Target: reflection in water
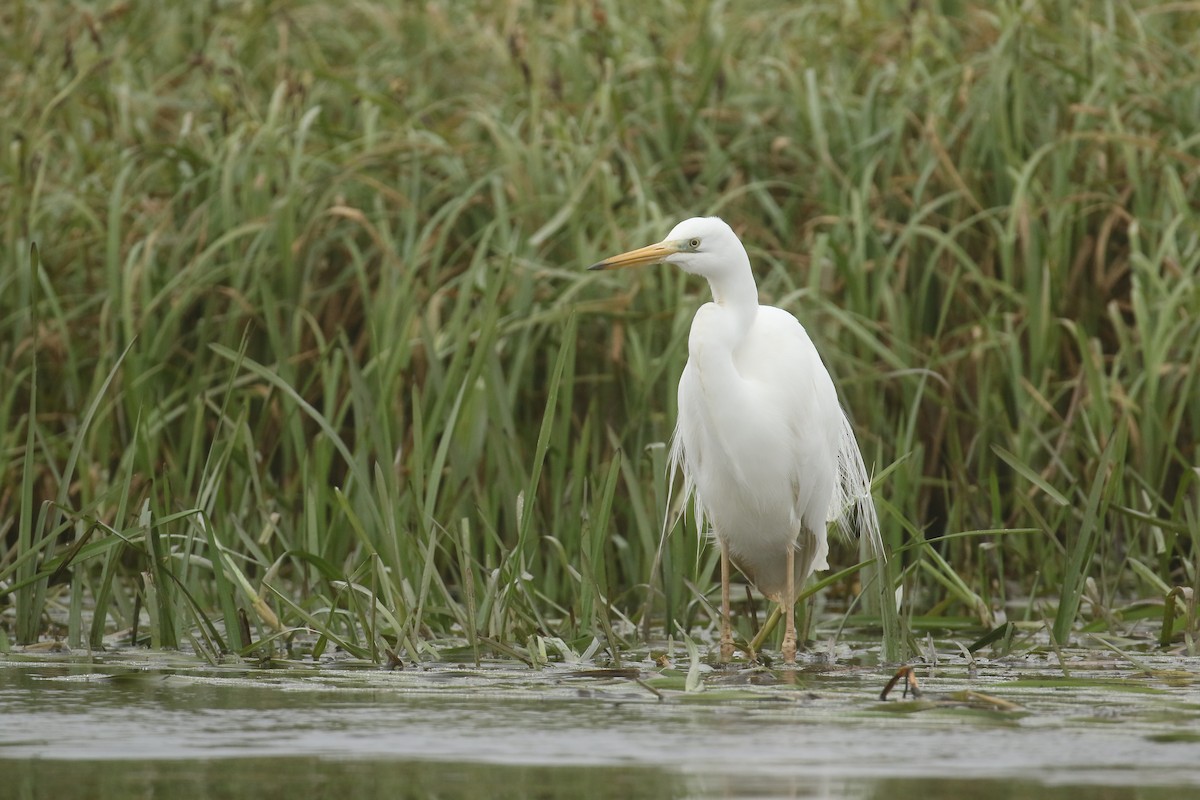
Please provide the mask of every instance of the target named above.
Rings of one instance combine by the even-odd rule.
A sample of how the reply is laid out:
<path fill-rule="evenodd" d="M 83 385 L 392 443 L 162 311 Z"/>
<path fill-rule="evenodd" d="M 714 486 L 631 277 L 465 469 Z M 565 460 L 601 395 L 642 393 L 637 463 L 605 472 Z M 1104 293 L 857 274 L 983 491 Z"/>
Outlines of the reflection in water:
<path fill-rule="evenodd" d="M 669 798 L 684 796 L 677 776 L 652 767 L 635 769 L 504 766 L 427 762 L 244 758 L 203 761 L 141 761 L 56 762 L 35 760 L 4 765 L 5 786 L 0 795 L 25 800 L 124 800 L 128 798 L 220 798 L 224 800 L 317 800 L 330 797 L 339 800 L 410 800 L 425 799 L 574 797 L 591 800 L 644 797 Z"/>
<path fill-rule="evenodd" d="M 662 767 L 556 767 L 434 762 L 240 758 L 234 759 L 171 761 L 22 761 L 5 764 L 0 796 L 20 800 L 120 800 L 127 798 L 220 798 L 224 800 L 350 800 L 403 800 L 487 798 L 577 798 L 581 800 L 665 800 L 700 797 L 733 798 L 859 798 L 869 800 L 1173 800 L 1196 796 L 1180 789 L 1082 786 L 1046 786 L 1023 781 L 995 780 L 897 779 L 866 780 L 817 778 L 810 782 L 791 779 L 690 777 Z"/>

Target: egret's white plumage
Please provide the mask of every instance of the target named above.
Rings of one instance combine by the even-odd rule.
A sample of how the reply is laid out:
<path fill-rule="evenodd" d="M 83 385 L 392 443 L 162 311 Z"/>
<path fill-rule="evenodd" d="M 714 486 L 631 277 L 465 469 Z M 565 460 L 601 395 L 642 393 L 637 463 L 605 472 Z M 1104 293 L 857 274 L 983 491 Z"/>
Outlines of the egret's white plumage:
<path fill-rule="evenodd" d="M 662 242 L 601 261 L 592 270 L 666 262 L 707 279 L 714 299 L 696 311 L 689 337 L 689 357 L 678 386 L 678 419 L 669 462 L 684 473 L 685 491 L 694 497 L 699 516 L 709 523 L 722 548 L 723 609 L 722 658 L 729 659 L 733 650 L 728 618 L 728 561 L 729 557 L 761 591 L 784 605 L 789 620 L 784 642 L 785 658 L 794 659 L 795 637 L 791 612 L 796 594 L 811 571 L 828 568 L 827 521 L 859 530 L 877 554 L 883 553 L 866 471 L 852 428 L 839 403 L 834 384 L 807 332 L 790 312 L 760 304 L 747 253 L 732 229 L 718 217 L 688 219 L 676 225 Z"/>

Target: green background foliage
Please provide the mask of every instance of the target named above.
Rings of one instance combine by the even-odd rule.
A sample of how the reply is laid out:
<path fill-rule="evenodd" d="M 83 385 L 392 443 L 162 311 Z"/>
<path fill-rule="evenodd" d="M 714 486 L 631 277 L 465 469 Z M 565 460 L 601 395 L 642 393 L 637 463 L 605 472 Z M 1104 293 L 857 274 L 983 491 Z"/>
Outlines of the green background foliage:
<path fill-rule="evenodd" d="M 887 538 L 910 625 L 965 617 L 991 627 L 1004 611 L 1052 624 L 1060 642 L 1082 621 L 1122 627 L 1121 604 L 1196 583 L 1200 327 L 1200 13 L 1188 5 L 1135 2 L 722 3 L 518 2 L 12 3 L 0 13 L 5 63 L 0 163 L 4 240 L 0 278 L 0 509 L 3 627 L 21 643 L 52 635 L 97 645 L 147 611 L 152 643 L 217 653 L 306 626 L 357 655 L 379 658 L 384 645 L 418 655 L 451 640 L 534 661 L 548 640 L 634 642 L 636 626 L 705 625 L 713 559 L 688 516 L 654 561 L 670 500 L 663 470 L 691 314 L 708 288 L 668 267 L 598 277 L 583 269 L 600 257 L 659 239 L 679 218 L 719 213 L 746 241 L 765 301 L 794 311 L 817 342 L 851 413 L 876 486 Z"/>

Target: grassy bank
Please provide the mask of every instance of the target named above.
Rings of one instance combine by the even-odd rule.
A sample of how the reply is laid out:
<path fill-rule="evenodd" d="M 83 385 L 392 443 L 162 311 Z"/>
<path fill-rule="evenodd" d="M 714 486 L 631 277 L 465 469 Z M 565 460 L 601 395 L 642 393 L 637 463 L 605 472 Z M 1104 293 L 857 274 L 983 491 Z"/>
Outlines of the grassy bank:
<path fill-rule="evenodd" d="M 595 636 L 619 647 L 671 621 L 695 633 L 707 625 L 714 553 L 700 550 L 690 517 L 667 541 L 660 570 L 652 570 L 668 501 L 663 466 L 691 314 L 708 289 L 667 267 L 610 276 L 584 272 L 599 257 L 657 239 L 685 215 L 720 213 L 747 241 L 764 299 L 796 312 L 822 349 L 873 466 L 883 520 L 910 625 L 998 624 L 1000 612 L 1050 626 L 1061 642 L 1082 625 L 1157 633 L 1135 604 L 1197 583 L 1200 404 L 1200 8 L 1188 3 L 765 3 L 749 11 L 725 5 L 423 3 L 109 4 L 63 6 L 15 0 L 0 15 L 6 66 L 0 185 L 5 211 L 0 297 L 0 505 L 3 630 L 16 643 L 63 635 L 75 647 L 135 627 L 157 647 L 190 643 L 212 657 L 305 627 L 356 654 L 381 659 L 384 647 L 419 658 L 448 641 L 534 660 L 558 646 L 581 652 Z M 831 558 L 850 566 L 858 553 L 846 545 Z"/>

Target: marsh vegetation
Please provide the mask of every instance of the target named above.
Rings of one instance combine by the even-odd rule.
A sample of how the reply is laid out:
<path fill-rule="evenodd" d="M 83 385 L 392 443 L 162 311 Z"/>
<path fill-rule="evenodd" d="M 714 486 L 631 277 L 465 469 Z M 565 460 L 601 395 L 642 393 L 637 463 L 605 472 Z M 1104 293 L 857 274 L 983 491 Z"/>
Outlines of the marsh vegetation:
<path fill-rule="evenodd" d="M 1195 651 L 1200 525 L 1200 390 L 1200 15 L 1190 5 L 1140 2 L 692 4 L 289 3 L 55 4 L 15 0 L 0 13 L 6 67 L 0 185 L 5 211 L 0 296 L 0 533 L 0 645 L 183 647 L 216 664 L 234 656 L 427 661 L 450 649 L 535 664 L 587 655 L 619 662 L 623 651 L 667 634 L 711 642 L 714 551 L 700 548 L 693 518 L 670 506 L 664 465 L 690 316 L 707 289 L 668 267 L 613 278 L 584 272 L 598 257 L 659 238 L 683 216 L 721 214 L 747 242 L 764 301 L 791 309 L 808 327 L 837 381 L 872 471 L 909 653 L 930 629 L 1019 649 L 1064 647 L 1085 631 L 1118 645 Z M 809 605 L 808 636 L 821 642 L 879 626 L 855 573 L 837 579 Z M 855 546 L 836 547 L 830 561 L 849 568 L 859 560 Z M 654 570 L 664 520 L 680 517 Z M 737 620 L 742 637 L 756 625 L 745 602 Z"/>

